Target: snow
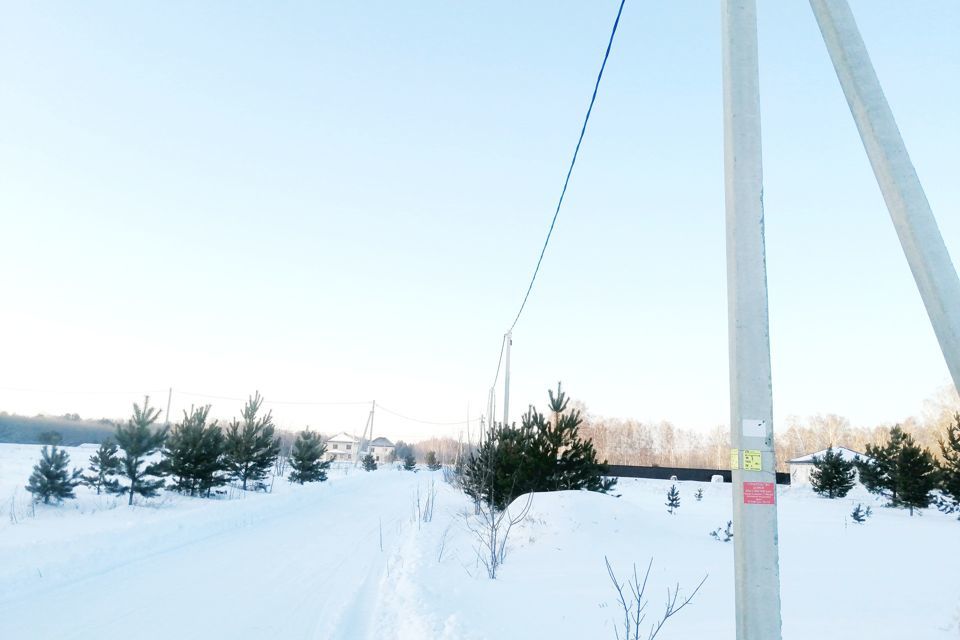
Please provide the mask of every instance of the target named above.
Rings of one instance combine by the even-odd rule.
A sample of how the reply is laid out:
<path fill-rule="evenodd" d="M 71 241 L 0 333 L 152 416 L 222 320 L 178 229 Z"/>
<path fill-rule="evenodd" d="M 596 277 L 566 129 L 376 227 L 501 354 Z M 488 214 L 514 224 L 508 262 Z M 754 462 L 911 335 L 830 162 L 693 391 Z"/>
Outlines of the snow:
<path fill-rule="evenodd" d="M 858 458 L 862 459 L 866 459 L 866 455 L 844 447 L 834 447 L 833 452 L 839 454 L 844 461 L 851 462 Z M 803 456 L 790 460 L 788 464 L 813 464 L 815 458 L 822 459 L 829 450 L 825 449 L 820 451 Z"/>
<path fill-rule="evenodd" d="M 370 474 L 348 467 L 334 471 L 326 484 L 298 486 L 278 479 L 271 494 L 232 491 L 224 500 L 191 499 L 171 493 L 127 507 L 124 500 L 77 489 L 78 500 L 31 509 L 23 486 L 41 447 L 0 444 L 0 638 L 272 638 L 367 639 L 613 638 L 619 614 L 604 562 L 605 555 L 621 579 L 653 558 L 649 590 L 651 615 L 661 607 L 667 588 L 679 584 L 686 594 L 708 573 L 708 579 L 691 604 L 667 624 L 659 638 L 734 637 L 733 547 L 707 535 L 730 520 L 730 485 L 678 481 L 682 506 L 671 516 L 663 504 L 670 481 L 628 479 L 618 484 L 619 497 L 582 492 L 536 494 L 528 519 L 512 530 L 507 557 L 497 580 L 489 580 L 476 558 L 473 535 L 466 525 L 471 504 L 436 472 L 406 472 L 386 467 Z M 885 508 L 859 488 L 846 499 L 829 501 L 803 488 L 780 487 L 779 510 L 784 639 L 918 638 L 931 640 L 960 637 L 960 522 L 933 509 L 912 518 L 904 511 Z M 416 519 L 418 490 L 422 501 L 432 485 L 438 494 L 432 522 Z M 873 507 L 874 515 L 863 525 L 853 524 L 848 515 L 857 501 Z M 78 467 L 91 451 L 67 447 Z M 703 488 L 703 501 L 693 499 L 696 488 Z"/>

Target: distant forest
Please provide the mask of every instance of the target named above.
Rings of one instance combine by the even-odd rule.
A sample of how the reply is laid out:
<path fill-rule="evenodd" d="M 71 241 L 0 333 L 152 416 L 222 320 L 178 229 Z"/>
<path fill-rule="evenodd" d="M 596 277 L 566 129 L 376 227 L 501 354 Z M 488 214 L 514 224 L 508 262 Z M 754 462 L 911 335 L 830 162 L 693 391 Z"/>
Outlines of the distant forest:
<path fill-rule="evenodd" d="M 99 443 L 113 434 L 117 424 L 109 419 L 91 420 L 82 419 L 76 414 L 69 414 L 62 416 L 45 416 L 41 415 L 30 417 L 0 412 L 0 442 L 24 444 L 40 444 L 49 443 L 53 433 L 60 434 L 60 443 L 67 446 L 72 446 L 88 443 Z"/>

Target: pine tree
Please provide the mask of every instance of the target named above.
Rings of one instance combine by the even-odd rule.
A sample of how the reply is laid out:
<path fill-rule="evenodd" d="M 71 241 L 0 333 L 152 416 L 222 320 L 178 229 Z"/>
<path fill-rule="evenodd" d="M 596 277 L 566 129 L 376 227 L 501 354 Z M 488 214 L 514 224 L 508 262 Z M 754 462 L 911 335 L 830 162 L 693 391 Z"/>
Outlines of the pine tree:
<path fill-rule="evenodd" d="M 88 470 L 93 473 L 83 476 L 83 482 L 95 490 L 98 495 L 103 491 L 110 493 L 119 493 L 123 492 L 119 482 L 115 477 L 121 473 L 121 461 L 117 455 L 118 448 L 115 442 L 108 440 L 100 444 L 98 451 L 90 457 Z"/>
<path fill-rule="evenodd" d="M 857 457 L 855 462 L 859 475 L 860 481 L 869 492 L 890 498 L 893 505 L 898 504 L 898 499 L 897 459 L 904 444 L 910 436 L 904 432 L 900 426 L 896 425 L 891 430 L 888 442 L 884 445 L 867 445 L 865 451 L 867 457 L 864 459 Z"/>
<path fill-rule="evenodd" d="M 606 492 L 612 488 L 616 481 L 605 477 L 607 465 L 598 461 L 592 442 L 579 436 L 579 429 L 582 419 L 579 410 L 567 411 L 568 399 L 558 384 L 557 393 L 549 392 L 550 408 L 553 413 L 553 420 L 549 421 L 532 407 L 524 415 L 520 426 L 496 424 L 490 425 L 482 445 L 470 456 L 463 474 L 463 488 L 468 495 L 502 510 L 517 496 L 536 491 L 551 491 L 578 489 Z"/>
<path fill-rule="evenodd" d="M 678 509 L 680 505 L 680 495 L 676 485 L 672 485 L 667 494 L 667 503 L 664 505 L 668 507 L 668 512 L 672 515 L 676 509 Z"/>
<path fill-rule="evenodd" d="M 889 498 L 891 506 L 910 508 L 911 516 L 914 508 L 928 506 L 930 502 L 930 493 L 936 486 L 938 475 L 936 466 L 931 453 L 915 444 L 913 438 L 898 425 L 891 428 L 889 440 L 886 445 L 867 445 L 866 449 L 867 459 L 856 459 L 856 465 L 860 475 L 860 480 L 869 491 Z"/>
<path fill-rule="evenodd" d="M 728 521 L 725 529 L 719 528 L 713 531 L 711 531 L 709 535 L 717 540 L 717 541 L 728 542 L 733 539 L 734 535 L 732 528 L 732 521 Z"/>
<path fill-rule="evenodd" d="M 303 484 L 307 482 L 324 482 L 327 478 L 327 473 L 332 461 L 324 459 L 327 451 L 325 444 L 318 434 L 307 429 L 299 433 L 293 447 L 290 459 L 291 472 L 288 479 L 292 482 Z"/>
<path fill-rule="evenodd" d="M 952 501 L 954 508 L 960 506 L 960 413 L 956 413 L 952 422 L 948 427 L 946 440 L 941 439 L 939 443 L 943 459 L 941 466 L 941 489 Z"/>
<path fill-rule="evenodd" d="M 407 471 L 416 471 L 416 460 L 412 452 L 405 454 L 403 461 L 403 469 Z"/>
<path fill-rule="evenodd" d="M 432 471 L 436 471 L 440 469 L 442 465 L 440 464 L 434 451 L 427 451 L 425 462 L 428 469 Z"/>
<path fill-rule="evenodd" d="M 378 466 L 377 462 L 374 458 L 373 454 L 369 453 L 362 457 L 362 463 L 364 471 L 373 471 L 377 470 Z"/>
<path fill-rule="evenodd" d="M 232 420 L 226 433 L 225 450 L 225 459 L 230 476 L 240 482 L 243 490 L 247 489 L 248 482 L 254 482 L 254 488 L 263 488 L 263 481 L 279 454 L 279 440 L 274 439 L 274 426 L 272 420 L 272 413 L 268 411 L 265 415 L 257 417 L 263 402 L 262 398 L 257 391 L 254 396 L 249 398 L 241 414 L 244 421 Z"/>
<path fill-rule="evenodd" d="M 901 506 L 908 508 L 912 517 L 915 508 L 925 508 L 929 506 L 931 501 L 931 493 L 936 487 L 939 479 L 936 463 L 930 451 L 914 444 L 912 438 L 901 450 L 897 463 L 898 473 L 898 498 Z"/>
<path fill-rule="evenodd" d="M 871 508 L 869 506 L 864 510 L 861 504 L 858 503 L 852 512 L 851 517 L 856 523 L 861 524 L 867 520 L 872 514 Z"/>
<path fill-rule="evenodd" d="M 166 439 L 164 450 L 164 468 L 174 479 L 174 488 L 178 491 L 192 496 L 196 495 L 209 496 L 213 489 L 226 483 L 225 438 L 216 421 L 207 424 L 210 408 L 210 404 L 197 408 L 191 407 L 190 412 L 184 411 L 182 422 L 175 426 Z"/>
<path fill-rule="evenodd" d="M 51 448 L 45 445 L 42 449 L 40 461 L 36 464 L 28 481 L 26 488 L 33 496 L 35 502 L 42 500 L 44 504 L 49 504 L 51 498 L 58 502 L 68 499 L 75 498 L 74 489 L 80 482 L 81 470 L 75 469 L 71 472 L 67 469 L 69 462 L 69 455 L 63 450 L 52 444 Z"/>
<path fill-rule="evenodd" d="M 695 494 L 695 497 L 696 501 L 702 501 L 703 495 L 703 489 L 699 487 Z"/>
<path fill-rule="evenodd" d="M 814 492 L 832 499 L 846 496 L 855 484 L 856 473 L 854 461 L 845 460 L 841 453 L 834 451 L 830 446 L 822 458 L 814 455 L 813 462 L 813 468 L 810 474 L 810 482 Z"/>
<path fill-rule="evenodd" d="M 115 440 L 124 454 L 121 460 L 121 475 L 129 482 L 129 486 L 123 488 L 120 492 L 129 494 L 128 505 L 132 505 L 134 495 L 138 494 L 146 498 L 155 496 L 164 485 L 163 478 L 164 472 L 163 463 L 146 464 L 146 458 L 161 450 L 167 434 L 166 428 L 151 430 L 159 415 L 159 409 L 149 407 L 149 397 L 145 397 L 143 408 L 134 403 L 133 408 L 133 417 L 124 425 L 118 426 L 115 435 Z"/>

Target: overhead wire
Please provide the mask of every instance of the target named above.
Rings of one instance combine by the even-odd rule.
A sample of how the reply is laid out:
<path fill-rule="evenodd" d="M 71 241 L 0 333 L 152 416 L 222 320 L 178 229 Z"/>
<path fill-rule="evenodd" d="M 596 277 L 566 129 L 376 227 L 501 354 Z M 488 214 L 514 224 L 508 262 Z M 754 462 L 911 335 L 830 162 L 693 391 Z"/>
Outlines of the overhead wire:
<path fill-rule="evenodd" d="M 601 81 L 612 47 L 626 0 L 621 0 L 593 91 L 578 139 L 563 185 L 559 199 L 546 237 L 529 284 L 519 309 L 510 327 L 509 333 L 513 331 L 527 303 L 553 232 L 570 180 L 596 99 Z"/>

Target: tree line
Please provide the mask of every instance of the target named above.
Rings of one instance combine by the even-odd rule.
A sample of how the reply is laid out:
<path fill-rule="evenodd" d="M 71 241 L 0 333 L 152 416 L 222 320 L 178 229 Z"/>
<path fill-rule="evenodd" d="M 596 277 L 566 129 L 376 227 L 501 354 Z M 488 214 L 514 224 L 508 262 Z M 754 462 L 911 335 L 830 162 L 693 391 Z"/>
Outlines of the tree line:
<path fill-rule="evenodd" d="M 730 441 L 729 425 L 719 425 L 708 431 L 677 428 L 669 422 L 647 423 L 631 419 L 615 419 L 589 415 L 584 405 L 578 404 L 578 408 L 585 417 L 581 431 L 594 445 L 599 455 L 613 464 L 723 469 L 728 468 Z M 803 418 L 789 417 L 783 426 L 777 425 L 775 441 L 777 470 L 787 471 L 789 460 L 834 446 L 844 446 L 863 453 L 868 445 L 877 446 L 886 441 L 892 425 L 888 423 L 869 427 L 855 427 L 845 417 L 827 413 Z M 926 402 L 923 415 L 906 419 L 899 423 L 900 427 L 911 435 L 918 444 L 930 450 L 936 459 L 943 461 L 938 442 L 945 437 L 954 413 L 960 409 L 960 399 L 954 389 L 948 387 Z"/>
<path fill-rule="evenodd" d="M 117 426 L 111 438 L 104 441 L 90 459 L 86 473 L 79 469 L 69 470 L 69 455 L 55 443 L 43 447 L 40 460 L 34 468 L 26 488 L 34 495 L 34 499 L 46 503 L 74 498 L 74 488 L 82 483 L 101 493 L 127 496 L 128 504 L 133 504 L 135 496 L 151 498 L 164 487 L 190 496 L 210 497 L 231 482 L 243 490 L 267 490 L 265 481 L 272 470 L 285 469 L 286 464 L 278 465 L 283 442 L 276 434 L 271 411 L 262 412 L 263 398 L 256 393 L 248 398 L 239 418 L 235 418 L 222 428 L 216 420 L 209 421 L 210 404 L 184 411 L 182 420 L 171 429 L 156 426 L 160 410 L 149 406 L 149 397 L 141 405 L 134 403 L 132 417 L 124 424 Z M 307 429 L 298 434 L 290 449 L 288 481 L 296 483 L 325 481 L 331 462 L 326 459 L 326 447 L 320 435 Z"/>

